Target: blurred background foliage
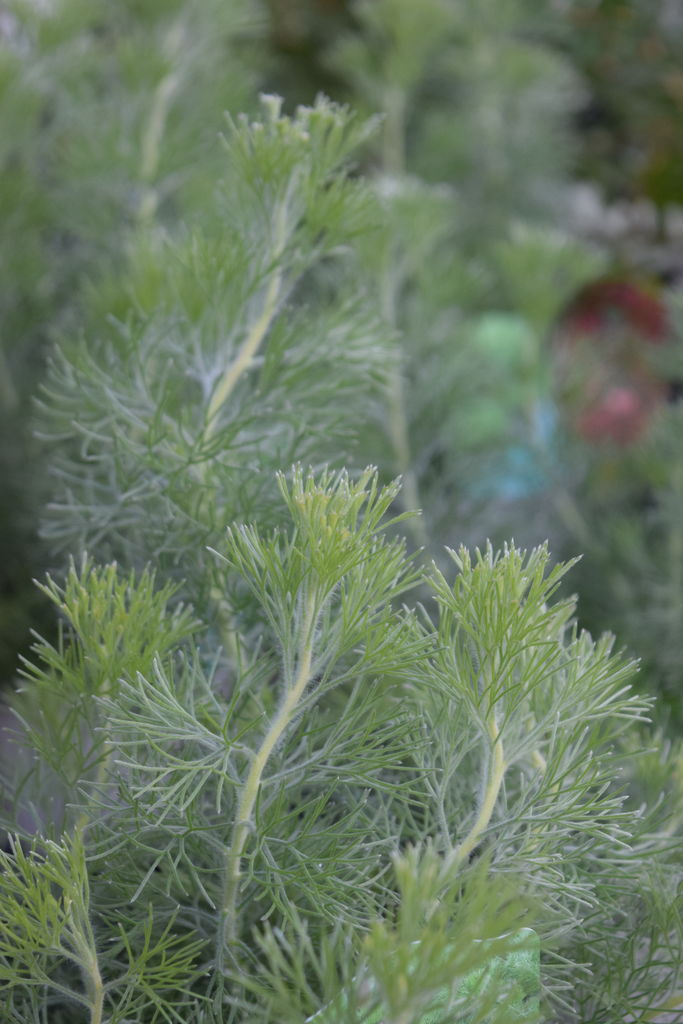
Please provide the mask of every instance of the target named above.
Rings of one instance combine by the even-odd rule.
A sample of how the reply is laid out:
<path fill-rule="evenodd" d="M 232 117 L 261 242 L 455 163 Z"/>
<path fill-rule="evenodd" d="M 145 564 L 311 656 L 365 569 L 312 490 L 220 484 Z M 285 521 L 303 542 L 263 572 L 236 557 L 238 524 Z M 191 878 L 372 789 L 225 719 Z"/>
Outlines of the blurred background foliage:
<path fill-rule="evenodd" d="M 395 358 L 377 414 L 359 430 L 358 462 L 377 461 L 385 478 L 403 474 L 405 506 L 424 510 L 412 538 L 438 559 L 442 544 L 550 540 L 555 558 L 585 554 L 573 576 L 584 626 L 616 631 L 619 643 L 643 658 L 642 686 L 662 693 L 661 713 L 673 729 L 683 721 L 683 420 L 678 400 L 683 380 L 683 303 L 680 296 L 683 202 L 683 12 L 675 0 L 484 0 L 472 5 L 459 0 L 229 0 L 95 0 L 14 0 L 0 4 L 0 309 L 1 313 L 0 678 L 10 681 L 31 628 L 50 629 L 32 581 L 60 558 L 42 524 L 55 487 L 35 405 L 51 347 L 71 338 L 105 332 L 153 302 L 156 246 L 189 224 L 211 230 L 224 112 L 252 111 L 260 91 L 281 93 L 288 111 L 323 92 L 383 121 L 365 148 L 359 170 L 368 175 L 382 210 L 376 228 L 358 242 L 366 289 L 394 340 Z"/>

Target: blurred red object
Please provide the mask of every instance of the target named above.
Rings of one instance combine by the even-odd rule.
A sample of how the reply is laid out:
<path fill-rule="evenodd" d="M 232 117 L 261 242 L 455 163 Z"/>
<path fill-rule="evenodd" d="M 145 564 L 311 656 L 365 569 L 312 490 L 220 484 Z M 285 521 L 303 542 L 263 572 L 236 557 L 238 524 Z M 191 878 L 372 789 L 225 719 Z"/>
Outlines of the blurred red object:
<path fill-rule="evenodd" d="M 563 319 L 563 327 L 580 335 L 591 335 L 617 326 L 639 333 L 645 341 L 659 342 L 665 339 L 667 331 L 666 312 L 656 289 L 652 286 L 624 279 L 600 279 L 584 287 L 572 302 Z"/>
<path fill-rule="evenodd" d="M 600 397 L 593 407 L 588 409 L 579 416 L 576 422 L 579 432 L 585 439 L 593 441 L 608 440 L 624 445 L 634 442 L 643 434 L 651 413 L 654 403 L 647 401 L 635 388 L 615 387 Z"/>
<path fill-rule="evenodd" d="M 637 441 L 644 433 L 656 407 L 667 398 L 667 384 L 654 368 L 651 346 L 665 343 L 668 331 L 666 310 L 656 288 L 650 284 L 628 278 L 610 277 L 588 284 L 572 301 L 560 320 L 556 350 L 556 369 L 560 402 L 573 429 L 586 440 L 593 442 L 610 442 L 624 446 Z"/>

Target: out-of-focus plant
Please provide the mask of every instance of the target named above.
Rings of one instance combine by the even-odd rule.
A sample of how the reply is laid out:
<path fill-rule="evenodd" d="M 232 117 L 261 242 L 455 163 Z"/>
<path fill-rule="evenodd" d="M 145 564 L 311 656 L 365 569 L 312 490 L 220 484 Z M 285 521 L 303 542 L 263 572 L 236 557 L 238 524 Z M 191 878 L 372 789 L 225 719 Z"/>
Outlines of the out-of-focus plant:
<path fill-rule="evenodd" d="M 683 19 L 679 4 L 670 0 L 654 3 L 642 0 L 569 0 L 562 11 L 566 22 L 561 32 L 562 46 L 590 90 L 579 123 L 582 140 L 581 173 L 601 184 L 609 196 L 650 198 L 660 213 L 660 228 L 665 232 L 667 207 L 683 203 L 683 151 L 679 124 L 683 115 L 683 75 L 680 68 L 683 55 Z"/>
<path fill-rule="evenodd" d="M 216 136 L 225 108 L 248 109 L 262 62 L 257 44 L 264 22 L 255 2 L 154 2 L 147 5 L 60 0 L 45 5 L 28 0 L 14 0 L 0 9 L 0 115 L 3 125 L 0 156 L 0 424 L 4 441 L 0 453 L 0 471 L 3 482 L 0 520 L 3 551 L 0 585 L 0 678 L 8 679 L 15 667 L 16 651 L 28 642 L 29 617 L 36 614 L 36 592 L 31 581 L 51 555 L 38 541 L 38 509 L 46 497 L 40 447 L 33 442 L 33 397 L 43 374 L 46 349 L 63 331 L 80 332 L 88 283 L 122 260 L 140 226 L 162 231 L 203 209 L 217 174 Z M 122 310 L 111 302 L 107 311 L 114 316 Z"/>

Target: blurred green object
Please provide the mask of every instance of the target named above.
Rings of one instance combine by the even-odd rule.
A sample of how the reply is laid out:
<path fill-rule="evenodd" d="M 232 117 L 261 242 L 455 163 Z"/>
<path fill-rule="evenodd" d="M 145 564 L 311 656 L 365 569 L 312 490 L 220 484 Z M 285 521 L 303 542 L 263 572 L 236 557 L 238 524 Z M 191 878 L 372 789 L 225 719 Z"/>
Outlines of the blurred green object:
<path fill-rule="evenodd" d="M 226 109 L 249 110 L 262 61 L 263 18 L 257 1 L 181 0 L 109 4 L 101 0 L 56 0 L 48 4 L 14 0 L 0 6 L 0 245 L 0 537 L 0 685 L 13 679 L 20 655 L 27 654 L 31 627 L 47 635 L 54 627 L 32 579 L 41 576 L 50 556 L 39 535 L 40 511 L 48 499 L 49 458 L 35 436 L 34 399 L 41 386 L 47 352 L 61 349 L 63 336 L 77 336 L 90 316 L 99 323 L 95 297 L 102 278 L 115 278 L 143 227 L 157 240 L 193 214 L 197 220 L 215 184 L 224 157 L 216 139 Z M 107 293 L 106 316 L 127 318 L 134 300 L 120 294 Z"/>
<path fill-rule="evenodd" d="M 492 312 L 480 317 L 473 340 L 474 347 L 484 356 L 503 370 L 517 371 L 526 364 L 534 360 L 536 343 L 534 334 L 529 325 L 522 317 L 513 314 Z"/>
<path fill-rule="evenodd" d="M 491 1019 L 490 1015 L 483 1017 L 471 1005 L 463 1011 L 449 1011 L 449 1004 L 478 1000 L 493 988 L 504 994 L 506 1005 L 506 1020 L 531 1023 L 539 1021 L 540 1007 L 540 938 L 531 928 L 522 928 L 513 938 L 522 948 L 502 956 L 494 956 L 487 967 L 472 972 L 454 986 L 456 991 L 443 989 L 437 994 L 429 1008 L 414 1024 L 468 1024 L 472 1021 L 485 1024 Z M 312 1024 L 348 1024 L 348 1003 L 342 998 L 338 1003 L 325 1008 L 307 1020 Z M 356 1017 L 358 1024 L 382 1024 L 387 1012 L 381 1006 L 365 1016 Z"/>

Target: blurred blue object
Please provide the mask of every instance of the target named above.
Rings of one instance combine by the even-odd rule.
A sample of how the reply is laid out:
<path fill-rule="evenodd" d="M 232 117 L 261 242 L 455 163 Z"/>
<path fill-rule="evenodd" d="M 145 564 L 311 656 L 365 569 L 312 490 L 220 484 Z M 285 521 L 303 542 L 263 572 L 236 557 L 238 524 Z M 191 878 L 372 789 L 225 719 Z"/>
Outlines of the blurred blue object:
<path fill-rule="evenodd" d="M 473 497 L 482 500 L 499 499 L 507 501 L 519 500 L 545 491 L 550 485 L 548 467 L 556 457 L 554 452 L 558 419 L 557 409 L 549 399 L 542 399 L 535 403 L 531 410 L 526 438 L 521 429 L 517 431 L 519 441 L 501 448 L 481 463 L 483 472 L 474 482 L 470 492 Z"/>

